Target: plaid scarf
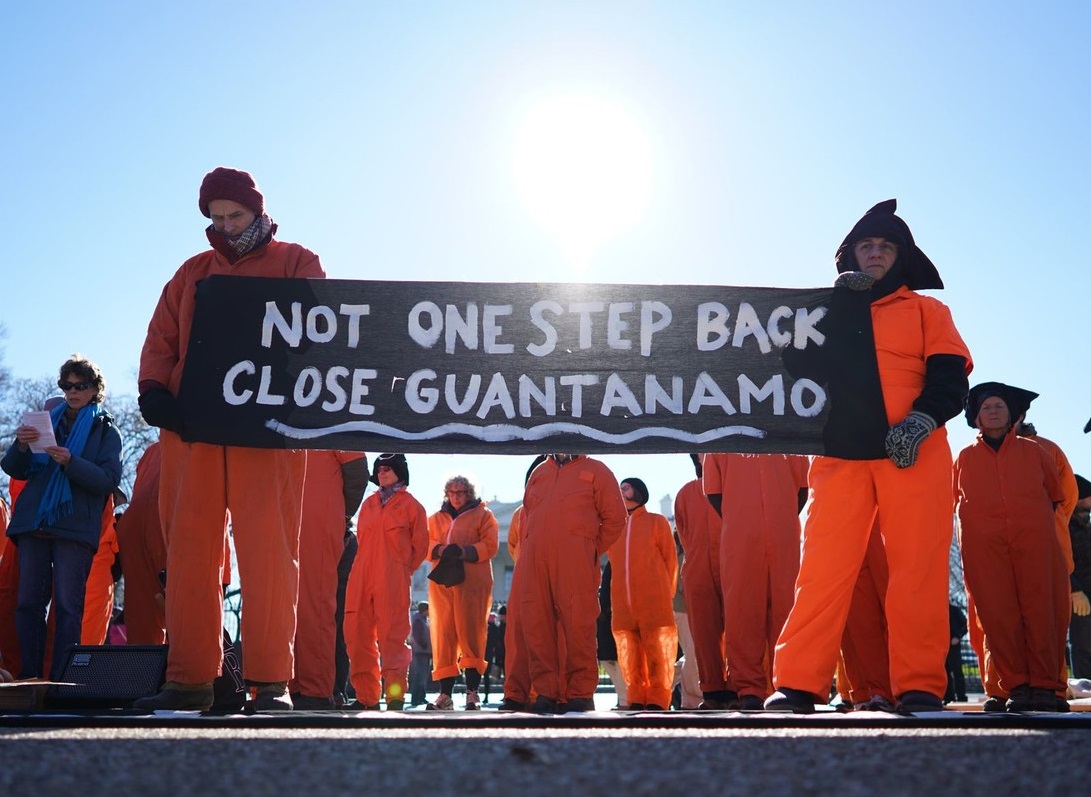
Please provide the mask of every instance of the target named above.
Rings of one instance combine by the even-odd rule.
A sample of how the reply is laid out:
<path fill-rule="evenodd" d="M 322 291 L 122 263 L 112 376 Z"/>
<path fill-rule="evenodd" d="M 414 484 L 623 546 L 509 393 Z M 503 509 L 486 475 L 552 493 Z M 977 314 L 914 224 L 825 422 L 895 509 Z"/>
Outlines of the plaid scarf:
<path fill-rule="evenodd" d="M 236 238 L 224 237 L 235 251 L 237 256 L 241 257 L 250 251 L 267 238 L 272 228 L 272 221 L 266 213 L 256 217 L 252 223 Z"/>
<path fill-rule="evenodd" d="M 385 506 L 388 501 L 398 492 L 405 489 L 406 485 L 400 481 L 389 487 L 380 487 L 379 494 L 381 505 Z"/>

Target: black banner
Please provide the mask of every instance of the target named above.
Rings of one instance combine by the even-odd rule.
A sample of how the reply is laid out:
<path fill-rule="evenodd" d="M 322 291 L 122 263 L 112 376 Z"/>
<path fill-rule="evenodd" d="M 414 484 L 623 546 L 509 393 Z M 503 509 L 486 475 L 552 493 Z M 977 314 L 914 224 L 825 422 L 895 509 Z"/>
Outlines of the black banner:
<path fill-rule="evenodd" d="M 788 289 L 705 286 L 292 280 L 216 276 L 201 282 L 179 397 L 189 440 L 243 446 L 446 453 L 656 453 L 706 451 L 830 453 L 823 440 L 830 402 L 821 376 L 791 376 L 784 358 L 808 361 L 831 345 L 825 330 L 833 289 Z M 864 298 L 860 316 L 870 326 Z"/>

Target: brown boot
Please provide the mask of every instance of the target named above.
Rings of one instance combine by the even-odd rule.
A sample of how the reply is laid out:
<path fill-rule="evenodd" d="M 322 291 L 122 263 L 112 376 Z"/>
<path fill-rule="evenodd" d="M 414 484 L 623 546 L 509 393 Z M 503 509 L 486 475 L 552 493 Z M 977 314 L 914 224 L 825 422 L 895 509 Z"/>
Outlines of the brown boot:
<path fill-rule="evenodd" d="M 156 695 L 137 699 L 132 705 L 133 708 L 151 711 L 163 710 L 168 711 L 207 711 L 211 708 L 214 701 L 214 694 L 212 682 L 189 684 L 167 681 Z"/>

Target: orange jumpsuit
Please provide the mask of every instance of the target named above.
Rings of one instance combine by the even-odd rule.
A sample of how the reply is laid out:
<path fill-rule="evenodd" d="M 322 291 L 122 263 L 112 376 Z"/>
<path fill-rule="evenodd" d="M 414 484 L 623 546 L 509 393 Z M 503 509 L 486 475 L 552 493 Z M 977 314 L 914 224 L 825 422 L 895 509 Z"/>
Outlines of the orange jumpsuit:
<path fill-rule="evenodd" d="M 372 493 L 364 502 L 357 519 L 358 551 L 347 585 L 344 624 L 344 635 L 350 662 L 350 679 L 360 703 L 369 706 L 377 705 L 383 694 L 380 677 L 385 688 L 386 702 L 403 701 L 407 688 L 408 668 L 412 655 L 406 641 L 410 631 L 410 589 L 412 573 L 423 561 L 427 552 L 428 525 L 426 512 L 419 502 L 404 489 L 399 489 L 383 505 L 380 492 Z"/>
<path fill-rule="evenodd" d="M 482 501 L 467 509 L 454 517 L 446 511 L 437 512 L 428 518 L 428 551 L 433 564 L 440 561 L 434 550 L 452 544 L 462 547 L 472 546 L 477 552 L 477 562 L 464 561 L 466 579 L 454 587 L 446 587 L 429 580 L 430 627 L 433 662 L 432 679 L 437 680 L 458 676 L 460 670 L 472 668 L 483 674 L 487 664 L 484 658 L 488 615 L 492 603 L 493 574 L 491 560 L 498 552 L 498 523 L 492 513 Z"/>
<path fill-rule="evenodd" d="M 669 523 L 664 516 L 649 512 L 642 504 L 629 514 L 623 535 L 607 550 L 613 573 L 611 584 L 611 627 L 618 651 L 618 663 L 625 681 L 629 704 L 653 705 L 665 709 L 670 706 L 678 644 L 678 634 L 673 609 L 673 598 L 676 590 L 678 569 L 677 554 Z"/>
<path fill-rule="evenodd" d="M 799 492 L 807 487 L 808 458 L 799 456 L 738 454 L 709 454 L 704 457 L 703 485 L 706 495 L 721 495 L 722 528 L 720 539 L 720 563 L 724 600 L 725 653 L 732 691 L 765 699 L 770 692 L 771 666 L 774 646 L 792 605 L 795 580 L 798 572 L 800 547 Z"/>
<path fill-rule="evenodd" d="M 292 677 L 298 578 L 298 549 L 306 459 L 303 451 L 259 449 L 184 442 L 179 435 L 164 429 L 160 437 L 162 452 L 160 514 L 169 543 L 166 622 L 170 643 L 167 680 L 192 684 L 213 681 L 221 671 L 223 606 L 221 579 L 227 520 L 230 515 L 245 610 L 240 633 L 246 638 L 245 679 L 258 683 L 286 682 Z M 213 248 L 188 259 L 165 286 L 151 320 L 141 355 L 138 383 L 142 393 L 160 386 L 177 396 L 187 353 L 198 281 L 213 275 L 298 278 L 325 277 L 317 256 L 300 245 L 271 240 L 232 263 L 223 252 Z"/>
<path fill-rule="evenodd" d="M 1070 608 L 1068 573 L 1054 530 L 1052 502 L 1063 501 L 1064 495 L 1052 457 L 1039 445 L 1009 432 L 996 452 L 981 437 L 961 451 L 953 467 L 965 581 L 983 630 L 986 666 L 995 671 L 999 687 L 1005 694 L 1022 685 L 1059 692 L 1067 687 L 1056 664 L 1063 659 Z"/>
<path fill-rule="evenodd" d="M 695 479 L 683 486 L 676 495 L 674 507 L 676 528 L 685 554 L 681 568 L 682 591 L 691 632 L 702 694 L 735 689 L 728 685 L 724 647 L 724 612 L 720 564 L 721 519 L 704 494 L 701 480 Z"/>
<path fill-rule="evenodd" d="M 336 644 L 337 568 L 345 547 L 346 515 L 354 514 L 360 503 L 346 509 L 345 483 L 342 468 L 346 463 L 364 459 L 364 453 L 326 450 L 315 450 L 307 452 L 307 470 L 304 484 L 302 517 L 299 548 L 299 589 L 295 643 L 295 675 L 289 683 L 289 693 L 319 698 L 332 697 L 336 670 L 335 655 Z"/>
<path fill-rule="evenodd" d="M 523 505 L 523 536 L 518 571 L 521 567 L 520 606 L 532 687 L 540 697 L 556 701 L 592 698 L 598 683 L 596 620 L 599 610 L 597 593 L 600 576 L 599 558 L 624 532 L 627 514 L 616 478 L 602 462 L 582 456 L 559 466 L 552 456 L 534 470 L 525 489 Z"/>
<path fill-rule="evenodd" d="M 947 683 L 945 661 L 949 649 L 948 558 L 952 531 L 951 456 L 944 427 L 940 426 L 922 442 L 915 465 L 901 470 L 890 460 L 847 460 L 816 456 L 809 471 L 811 501 L 807 515 L 795 602 L 777 644 L 773 670 L 775 685 L 822 695 L 834 670 L 854 588 L 874 522 L 877 517 L 887 556 L 889 575 L 886 605 L 891 687 L 896 697 L 915 690 L 943 698 Z M 879 376 L 889 425 L 899 423 L 911 412 L 925 385 L 928 358 L 934 355 L 952 355 L 965 358 L 967 374 L 972 367 L 970 355 L 944 303 L 902 287 L 870 304 Z"/>
<path fill-rule="evenodd" d="M 163 588 L 158 574 L 166 568 L 166 545 L 158 509 L 161 459 L 161 445 L 156 441 L 145 451 L 136 467 L 136 476 L 129 505 L 117 524 L 117 534 L 125 585 L 125 620 L 128 644 L 151 645 L 164 644 L 166 640 L 165 605 L 162 601 Z"/>

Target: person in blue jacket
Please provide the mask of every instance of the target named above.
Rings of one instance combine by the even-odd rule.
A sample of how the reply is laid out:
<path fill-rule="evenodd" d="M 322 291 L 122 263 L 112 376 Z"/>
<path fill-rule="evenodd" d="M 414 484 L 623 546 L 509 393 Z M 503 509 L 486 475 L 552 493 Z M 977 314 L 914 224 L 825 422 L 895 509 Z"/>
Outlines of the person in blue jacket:
<path fill-rule="evenodd" d="M 22 656 L 21 679 L 43 676 L 46 635 L 46 607 L 53 601 L 56 624 L 50 679 L 58 680 L 65 666 L 67 648 L 80 640 L 86 580 L 98 545 L 105 502 L 120 483 L 122 438 L 110 415 L 102 408 L 106 384 L 98 365 L 75 353 L 60 367 L 58 385 L 65 399 L 49 412 L 56 443 L 36 453 L 30 449 L 41 437 L 37 428 L 22 424 L 16 431 L 16 438 L 0 462 L 4 473 L 27 482 L 14 508 L 6 533 L 17 546 L 19 577 L 15 623 Z"/>

